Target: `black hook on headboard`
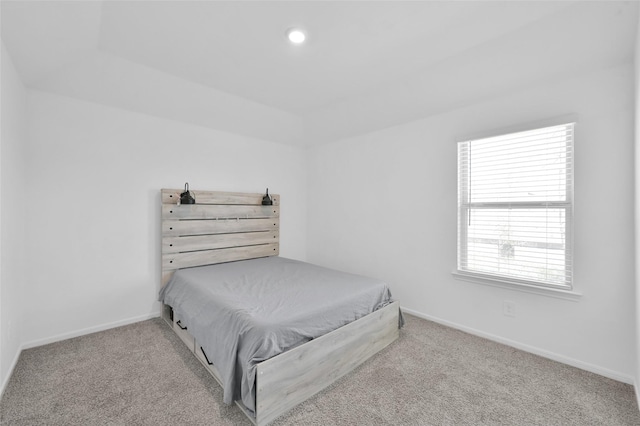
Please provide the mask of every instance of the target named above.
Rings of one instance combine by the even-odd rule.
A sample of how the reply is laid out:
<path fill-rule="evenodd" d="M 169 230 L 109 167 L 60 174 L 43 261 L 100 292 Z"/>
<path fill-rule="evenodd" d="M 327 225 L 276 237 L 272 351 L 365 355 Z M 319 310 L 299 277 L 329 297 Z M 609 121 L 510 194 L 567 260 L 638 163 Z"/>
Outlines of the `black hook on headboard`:
<path fill-rule="evenodd" d="M 186 183 L 185 184 L 185 191 L 180 194 L 180 204 L 195 204 L 196 202 L 195 197 L 191 194 L 189 190 L 189 186 L 188 182 Z"/>
<path fill-rule="evenodd" d="M 266 194 L 263 196 L 262 201 L 262 205 L 273 205 L 273 202 L 268 192 L 268 188 L 266 190 Z"/>

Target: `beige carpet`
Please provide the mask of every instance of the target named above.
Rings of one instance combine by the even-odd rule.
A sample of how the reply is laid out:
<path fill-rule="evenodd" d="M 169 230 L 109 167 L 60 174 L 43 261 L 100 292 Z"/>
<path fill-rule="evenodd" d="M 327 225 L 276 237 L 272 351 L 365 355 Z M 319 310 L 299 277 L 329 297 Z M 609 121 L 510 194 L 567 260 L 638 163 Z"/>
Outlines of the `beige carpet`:
<path fill-rule="evenodd" d="M 632 425 L 640 425 L 640 417 L 632 386 L 605 378 L 411 316 L 406 314 L 407 322 L 400 339 L 352 373 L 275 421 L 274 425 Z M 9 425 L 251 425 L 237 407 L 222 405 L 222 392 L 217 384 L 162 320 L 156 319 L 23 351 L 0 404 L 0 424 Z"/>

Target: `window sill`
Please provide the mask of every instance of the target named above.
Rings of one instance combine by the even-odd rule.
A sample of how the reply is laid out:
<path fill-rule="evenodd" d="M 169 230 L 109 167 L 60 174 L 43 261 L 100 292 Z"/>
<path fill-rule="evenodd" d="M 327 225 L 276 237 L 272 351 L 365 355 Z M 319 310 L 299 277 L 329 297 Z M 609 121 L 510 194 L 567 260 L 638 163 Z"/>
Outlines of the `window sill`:
<path fill-rule="evenodd" d="M 545 287 L 540 287 L 523 283 L 478 275 L 454 270 L 452 273 L 455 279 L 468 282 L 496 287 L 511 290 L 529 293 L 577 302 L 582 297 L 582 293 L 577 292 L 574 290 L 568 290 Z"/>

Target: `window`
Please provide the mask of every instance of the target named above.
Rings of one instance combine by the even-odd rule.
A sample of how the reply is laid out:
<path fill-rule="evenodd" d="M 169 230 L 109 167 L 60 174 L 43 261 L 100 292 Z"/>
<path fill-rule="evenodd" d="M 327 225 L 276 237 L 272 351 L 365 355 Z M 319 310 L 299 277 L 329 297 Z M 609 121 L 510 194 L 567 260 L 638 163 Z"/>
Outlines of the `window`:
<path fill-rule="evenodd" d="M 499 136 L 458 142 L 458 271 L 462 274 L 509 282 L 568 290 L 572 289 L 572 257 L 571 234 L 573 187 L 573 145 L 574 123 L 569 123 Z"/>

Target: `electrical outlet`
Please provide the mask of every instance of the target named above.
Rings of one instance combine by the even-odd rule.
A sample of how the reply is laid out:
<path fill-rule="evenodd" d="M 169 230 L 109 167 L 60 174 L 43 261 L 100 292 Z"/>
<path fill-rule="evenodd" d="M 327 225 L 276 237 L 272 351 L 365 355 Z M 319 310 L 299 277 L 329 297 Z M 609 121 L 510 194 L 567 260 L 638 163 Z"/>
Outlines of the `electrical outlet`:
<path fill-rule="evenodd" d="M 505 300 L 503 303 L 503 314 L 506 316 L 511 317 L 515 317 L 516 315 L 516 306 L 514 302 Z"/>

